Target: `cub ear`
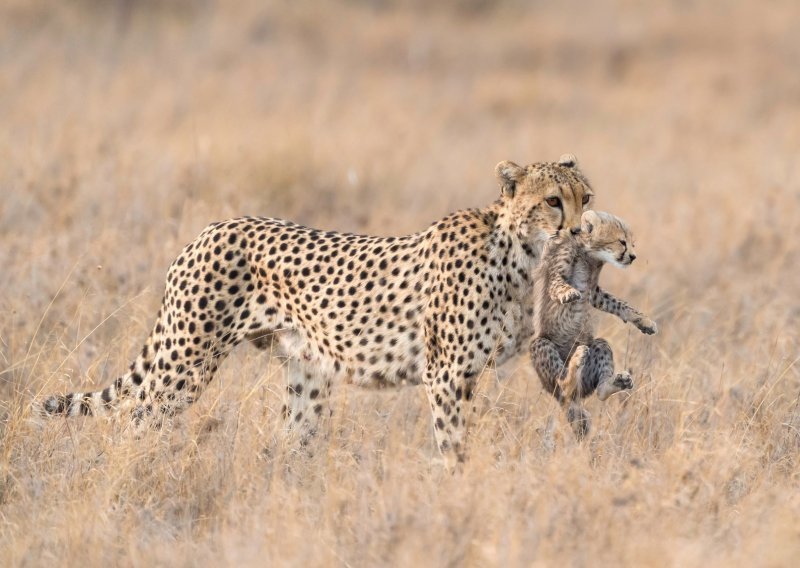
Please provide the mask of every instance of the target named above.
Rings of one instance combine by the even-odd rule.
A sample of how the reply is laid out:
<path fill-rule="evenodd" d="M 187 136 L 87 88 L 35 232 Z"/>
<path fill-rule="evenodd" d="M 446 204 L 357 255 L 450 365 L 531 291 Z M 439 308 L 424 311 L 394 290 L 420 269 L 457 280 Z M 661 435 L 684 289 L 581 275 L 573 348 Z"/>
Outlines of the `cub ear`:
<path fill-rule="evenodd" d="M 581 230 L 587 233 L 587 234 L 591 234 L 594 229 L 594 227 L 600 224 L 601 220 L 599 216 L 596 212 L 592 210 L 588 210 L 583 213 L 581 219 Z"/>
<path fill-rule="evenodd" d="M 516 190 L 516 184 L 524 178 L 525 173 L 525 169 L 511 161 L 503 161 L 496 165 L 495 173 L 500 184 L 502 194 L 509 197 L 513 197 Z"/>
<path fill-rule="evenodd" d="M 561 156 L 558 161 L 558 165 L 570 168 L 576 167 L 578 163 L 577 158 L 573 154 L 567 153 Z"/>

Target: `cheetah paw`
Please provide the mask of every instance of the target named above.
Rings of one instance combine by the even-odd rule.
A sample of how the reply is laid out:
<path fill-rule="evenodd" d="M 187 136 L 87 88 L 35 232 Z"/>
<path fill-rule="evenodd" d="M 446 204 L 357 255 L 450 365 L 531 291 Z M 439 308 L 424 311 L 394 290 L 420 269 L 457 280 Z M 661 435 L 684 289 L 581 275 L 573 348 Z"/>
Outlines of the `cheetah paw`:
<path fill-rule="evenodd" d="M 570 287 L 563 291 L 558 293 L 558 299 L 561 304 L 565 304 L 573 302 L 581 299 L 582 295 L 580 291 L 574 288 Z"/>
<path fill-rule="evenodd" d="M 585 367 L 588 362 L 589 358 L 589 348 L 584 345 L 580 345 L 576 347 L 570 362 L 574 367 L 576 371 L 580 371 Z"/>
<path fill-rule="evenodd" d="M 597 395 L 600 400 L 604 401 L 614 394 L 624 390 L 631 390 L 633 387 L 633 382 L 630 371 L 619 373 L 612 379 L 600 383 L 597 389 Z"/>
<path fill-rule="evenodd" d="M 642 318 L 642 319 L 635 321 L 634 324 L 641 332 L 648 335 L 652 335 L 656 334 L 658 330 L 656 322 L 648 318 Z"/>
<path fill-rule="evenodd" d="M 630 372 L 623 372 L 617 374 L 613 380 L 612 385 L 619 390 L 630 390 L 634 387 L 633 382 Z"/>

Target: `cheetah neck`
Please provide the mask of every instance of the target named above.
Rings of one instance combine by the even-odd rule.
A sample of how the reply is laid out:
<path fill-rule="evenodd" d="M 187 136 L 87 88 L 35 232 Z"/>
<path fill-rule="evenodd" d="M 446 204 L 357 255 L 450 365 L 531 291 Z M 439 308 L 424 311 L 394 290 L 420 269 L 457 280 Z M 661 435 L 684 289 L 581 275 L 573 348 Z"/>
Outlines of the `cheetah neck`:
<path fill-rule="evenodd" d="M 539 260 L 543 243 L 522 241 L 507 208 L 502 206 L 502 202 L 498 200 L 486 209 L 486 214 L 494 217 L 494 221 L 488 241 L 490 264 L 494 264 L 506 277 L 508 295 L 512 300 L 521 301 L 532 293 L 533 272 Z"/>

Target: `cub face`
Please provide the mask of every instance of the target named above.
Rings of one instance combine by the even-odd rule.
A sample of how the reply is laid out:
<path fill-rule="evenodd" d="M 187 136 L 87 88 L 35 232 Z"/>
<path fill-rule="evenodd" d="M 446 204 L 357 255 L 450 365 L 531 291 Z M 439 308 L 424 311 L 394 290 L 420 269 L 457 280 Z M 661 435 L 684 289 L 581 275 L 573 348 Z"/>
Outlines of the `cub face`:
<path fill-rule="evenodd" d="M 587 179 L 578 169 L 576 158 L 570 154 L 564 154 L 557 162 L 533 164 L 523 167 L 509 161 L 500 162 L 495 169 L 501 188 L 501 199 L 503 206 L 509 209 L 513 227 L 521 241 L 531 244 L 543 244 L 550 234 L 561 229 L 572 229 L 580 226 L 582 213 L 591 206 L 594 193 Z"/>
<path fill-rule="evenodd" d="M 608 213 L 590 210 L 583 213 L 581 220 L 581 232 L 585 235 L 588 254 L 600 262 L 609 263 L 622 268 L 629 266 L 636 259 L 632 232 L 623 220 Z"/>

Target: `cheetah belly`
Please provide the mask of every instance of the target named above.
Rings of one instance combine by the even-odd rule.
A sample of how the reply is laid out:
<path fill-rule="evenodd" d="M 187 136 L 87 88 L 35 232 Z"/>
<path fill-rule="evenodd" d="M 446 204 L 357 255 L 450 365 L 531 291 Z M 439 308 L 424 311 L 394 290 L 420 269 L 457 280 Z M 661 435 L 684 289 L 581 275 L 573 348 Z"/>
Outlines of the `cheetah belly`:
<path fill-rule="evenodd" d="M 574 267 L 572 273 L 568 279 L 569 284 L 581 293 L 581 299 L 563 305 L 555 302 L 548 307 L 550 326 L 549 337 L 557 347 L 561 356 L 566 360 L 577 345 L 585 344 L 592 335 L 594 326 L 592 307 L 589 301 L 590 290 L 593 282 L 590 268 L 584 263 L 578 262 Z"/>
<path fill-rule="evenodd" d="M 424 367 L 424 356 L 422 334 L 421 332 L 410 338 L 406 335 L 389 337 L 380 345 L 357 346 L 348 354 L 348 360 L 344 363 L 348 368 L 352 383 L 364 387 L 379 388 L 409 384 L 414 385 L 422 383 L 422 371 Z"/>
<path fill-rule="evenodd" d="M 555 320 L 556 324 L 552 333 L 551 339 L 556 345 L 562 357 L 566 358 L 575 346 L 585 343 L 585 339 L 591 335 L 593 326 L 591 319 L 591 307 L 585 298 L 559 307 Z"/>
<path fill-rule="evenodd" d="M 423 341 L 421 332 L 411 337 L 407 334 L 397 337 L 388 337 L 380 346 L 371 341 L 365 346 L 357 345 L 343 353 L 341 357 L 334 357 L 323 352 L 302 326 L 289 323 L 285 319 L 274 333 L 279 348 L 274 354 L 283 357 L 294 357 L 303 362 L 316 371 L 329 377 L 333 380 L 344 380 L 351 384 L 371 388 L 383 388 L 392 386 L 421 384 L 424 365 Z"/>
<path fill-rule="evenodd" d="M 571 277 L 568 280 L 570 284 L 582 294 L 584 298 L 588 298 L 588 294 L 590 290 L 590 286 L 592 278 L 592 274 L 590 269 L 584 262 L 578 262 L 574 267 Z"/>

